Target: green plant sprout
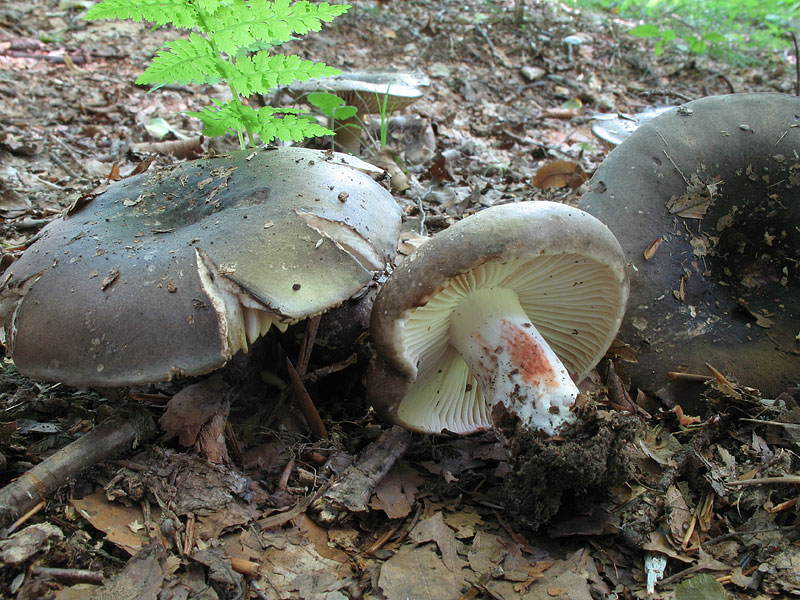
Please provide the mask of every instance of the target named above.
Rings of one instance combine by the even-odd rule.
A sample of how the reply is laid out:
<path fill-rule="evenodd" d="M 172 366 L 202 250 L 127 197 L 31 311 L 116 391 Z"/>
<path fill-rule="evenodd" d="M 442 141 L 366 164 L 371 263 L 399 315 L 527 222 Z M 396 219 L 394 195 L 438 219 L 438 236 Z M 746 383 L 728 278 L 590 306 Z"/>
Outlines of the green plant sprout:
<path fill-rule="evenodd" d="M 150 22 L 160 26 L 168 24 L 190 31 L 188 38 L 178 38 L 165 44 L 136 82 L 157 88 L 170 83 L 185 84 L 204 84 L 227 83 L 233 97 L 227 102 L 217 100 L 197 112 L 187 112 L 203 121 L 205 136 L 219 136 L 235 131 L 242 148 L 246 147 L 244 131 L 251 146 L 277 139 L 298 141 L 308 137 L 332 134 L 330 130 L 320 125 L 304 110 L 292 108 L 252 107 L 245 101 L 250 95 L 267 93 L 276 86 L 340 74 L 339 70 L 324 64 L 301 59 L 293 55 L 273 54 L 271 49 L 299 35 L 320 30 L 323 22 L 329 22 L 349 9 L 349 5 L 314 4 L 304 0 L 104 0 L 87 11 L 86 20 L 127 19 Z"/>
<path fill-rule="evenodd" d="M 339 127 L 356 127 L 358 126 L 346 122 L 356 116 L 357 108 L 353 106 L 347 105 L 345 101 L 337 95 L 325 92 L 313 92 L 306 96 L 307 102 L 316 108 L 329 119 L 331 129 L 336 129 L 336 121 L 340 122 Z M 332 139 L 331 149 L 334 143 Z"/>

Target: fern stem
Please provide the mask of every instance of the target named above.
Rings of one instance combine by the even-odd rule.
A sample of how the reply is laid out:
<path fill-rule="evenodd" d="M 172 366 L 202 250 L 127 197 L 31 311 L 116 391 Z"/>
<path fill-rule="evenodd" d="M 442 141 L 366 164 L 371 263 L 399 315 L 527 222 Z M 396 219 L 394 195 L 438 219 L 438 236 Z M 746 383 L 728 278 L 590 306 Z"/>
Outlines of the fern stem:
<path fill-rule="evenodd" d="M 194 0 L 188 0 L 197 14 L 202 29 L 201 34 L 205 36 L 214 51 L 216 64 L 220 67 L 220 72 L 225 74 L 224 64 L 232 64 L 230 60 L 227 60 L 222 57 L 222 53 L 215 42 L 212 35 L 208 34 L 214 29 L 208 24 L 208 16 L 197 4 Z M 232 95 L 232 101 L 240 113 L 243 105 L 240 95 L 231 82 L 228 79 L 227 83 Z M 241 129 L 237 129 L 238 139 L 242 150 L 246 149 L 246 143 Z M 250 128 L 246 124 L 247 129 L 248 139 L 252 147 L 256 147 L 255 138 Z"/>

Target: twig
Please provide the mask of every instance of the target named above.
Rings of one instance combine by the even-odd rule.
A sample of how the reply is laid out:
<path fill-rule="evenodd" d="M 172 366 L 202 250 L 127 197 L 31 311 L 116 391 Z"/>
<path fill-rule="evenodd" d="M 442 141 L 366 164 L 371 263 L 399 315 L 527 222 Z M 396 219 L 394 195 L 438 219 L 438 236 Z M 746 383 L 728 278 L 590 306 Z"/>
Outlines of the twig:
<path fill-rule="evenodd" d="M 777 426 L 782 427 L 788 429 L 800 429 L 800 424 L 792 423 L 786 423 L 778 421 L 765 420 L 745 418 L 741 418 L 740 421 L 756 423 L 760 424 Z"/>
<path fill-rule="evenodd" d="M 664 153 L 671 163 L 681 176 L 685 182 L 687 186 L 691 186 L 690 182 L 685 176 L 681 170 L 677 165 L 670 155 L 664 149 Z"/>
<path fill-rule="evenodd" d="M 368 445 L 362 452 L 357 462 L 349 467 L 338 481 L 334 483 L 324 497 L 326 504 L 333 506 L 337 511 L 343 508 L 353 512 L 362 512 L 367 510 L 369 501 L 377 485 L 400 457 L 404 455 L 410 444 L 410 433 L 397 425 L 389 429 L 384 431 L 376 441 Z"/>
<path fill-rule="evenodd" d="M 10 525 L 6 533 L 11 534 L 29 519 L 46 507 L 46 502 L 44 499 L 35 506 Z"/>
<path fill-rule="evenodd" d="M 286 356 L 286 363 L 293 390 L 299 406 L 313 435 L 318 438 L 322 439 L 327 438 L 327 431 L 323 422 L 314 404 L 299 375 L 290 359 Z"/>
<path fill-rule="evenodd" d="M 281 527 L 290 521 L 305 513 L 306 509 L 326 492 L 329 487 L 327 484 L 323 486 L 314 494 L 297 503 L 293 508 L 272 516 L 266 518 L 258 522 L 258 527 L 260 531 Z"/>
<path fill-rule="evenodd" d="M 800 49 L 798 46 L 798 42 L 796 34 L 793 31 L 789 33 L 793 42 L 795 53 L 795 69 L 796 73 L 795 90 L 795 95 L 800 97 Z"/>
<path fill-rule="evenodd" d="M 759 478 L 740 480 L 736 480 L 727 482 L 727 485 L 736 486 L 761 485 L 762 484 L 800 484 L 800 476 L 783 476 L 779 477 L 769 477 Z"/>
<path fill-rule="evenodd" d="M 301 346 L 297 363 L 297 373 L 301 378 L 305 376 L 307 372 L 309 363 L 315 340 L 319 326 L 321 314 L 307 320 L 306 329 Z"/>
<path fill-rule="evenodd" d="M 123 452 L 153 436 L 157 430 L 151 416 L 144 408 L 132 405 L 106 420 L 89 432 L 49 457 L 0 490 L 0 526 L 6 525 L 34 507 L 53 493 L 71 477 L 87 467 L 95 464 L 111 455 Z"/>
<path fill-rule="evenodd" d="M 96 585 L 103 585 L 105 581 L 103 574 L 100 572 L 82 569 L 60 568 L 54 568 L 34 566 L 32 570 L 32 575 L 48 577 L 69 583 L 86 583 Z"/>

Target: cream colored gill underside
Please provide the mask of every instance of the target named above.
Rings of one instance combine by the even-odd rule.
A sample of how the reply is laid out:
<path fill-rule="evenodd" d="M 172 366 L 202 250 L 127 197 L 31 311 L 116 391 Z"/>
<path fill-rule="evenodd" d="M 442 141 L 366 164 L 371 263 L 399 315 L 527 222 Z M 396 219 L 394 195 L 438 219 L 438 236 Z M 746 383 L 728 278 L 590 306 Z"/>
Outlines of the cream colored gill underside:
<path fill-rule="evenodd" d="M 418 369 L 416 381 L 398 409 L 398 417 L 404 421 L 416 423 L 421 429 L 431 432 L 449 431 L 466 433 L 491 427 L 490 410 L 476 381 L 462 358 L 449 343 L 450 312 L 471 291 L 483 288 L 501 287 L 515 290 L 523 310 L 573 376 L 583 378 L 606 349 L 618 312 L 619 295 L 615 291 L 619 286 L 610 269 L 603 264 L 578 255 L 560 255 L 513 259 L 505 263 L 487 263 L 455 278 L 425 305 L 412 311 L 403 323 L 408 361 Z"/>

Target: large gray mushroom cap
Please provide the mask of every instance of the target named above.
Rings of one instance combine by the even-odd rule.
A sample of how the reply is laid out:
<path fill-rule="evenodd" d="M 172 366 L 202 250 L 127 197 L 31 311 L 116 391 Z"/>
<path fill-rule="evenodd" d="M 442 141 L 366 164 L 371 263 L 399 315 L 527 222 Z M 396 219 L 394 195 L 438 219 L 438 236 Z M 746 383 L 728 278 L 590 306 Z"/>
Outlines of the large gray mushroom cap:
<path fill-rule="evenodd" d="M 632 267 L 630 306 L 618 336 L 638 349 L 638 363 L 629 367 L 634 384 L 675 403 L 684 398 L 685 384 L 667 379 L 668 371 L 707 373 L 705 363 L 773 396 L 800 379 L 800 271 L 797 266 L 800 259 L 800 98 L 779 94 L 740 94 L 706 98 L 690 102 L 643 125 L 608 156 L 592 179 L 578 206 L 606 223 L 619 240 Z"/>
<path fill-rule="evenodd" d="M 499 401 L 534 427 L 551 433 L 568 418 L 569 407 L 558 401 L 547 406 L 521 388 L 531 381 L 540 379 L 541 345 L 524 332 L 537 331 L 568 372 L 559 374 L 580 381 L 606 352 L 621 321 L 627 296 L 627 277 L 621 249 L 607 227 L 586 213 L 566 205 L 548 202 L 525 202 L 488 208 L 461 221 L 422 244 L 394 270 L 380 291 L 372 312 L 371 333 L 376 352 L 367 379 L 368 393 L 373 406 L 383 417 L 416 431 L 468 433 L 493 426 L 492 410 Z M 469 299 L 478 297 L 479 303 L 499 312 L 504 329 L 506 316 L 517 310 L 517 323 L 497 336 L 504 343 L 510 339 L 512 348 L 504 350 L 484 341 L 470 350 L 455 329 L 493 335 L 490 326 L 476 325 L 482 319 Z M 518 305 L 506 313 L 505 296 L 517 297 Z M 513 366 L 506 374 L 496 372 L 497 360 Z M 488 366 L 492 373 L 479 382 L 475 372 Z M 489 400 L 485 382 L 497 392 Z"/>
<path fill-rule="evenodd" d="M 400 223 L 400 210 L 390 194 L 367 174 L 381 171 L 353 157 L 298 148 L 274 148 L 179 164 L 159 173 L 147 173 L 117 182 L 77 211 L 46 226 L 40 238 L 5 272 L 0 301 L 9 350 L 21 374 L 78 385 L 119 386 L 170 379 L 176 375 L 200 375 L 219 367 L 272 326 L 282 327 L 340 304 L 368 284 L 393 256 Z"/>

